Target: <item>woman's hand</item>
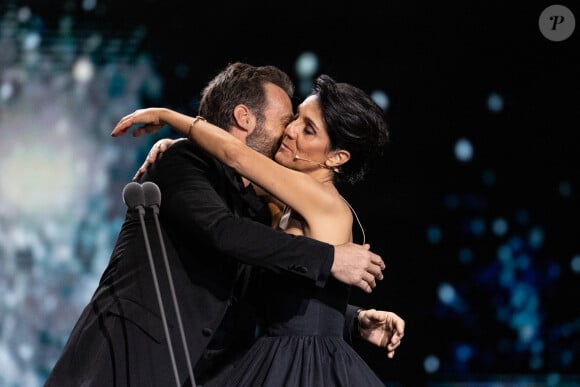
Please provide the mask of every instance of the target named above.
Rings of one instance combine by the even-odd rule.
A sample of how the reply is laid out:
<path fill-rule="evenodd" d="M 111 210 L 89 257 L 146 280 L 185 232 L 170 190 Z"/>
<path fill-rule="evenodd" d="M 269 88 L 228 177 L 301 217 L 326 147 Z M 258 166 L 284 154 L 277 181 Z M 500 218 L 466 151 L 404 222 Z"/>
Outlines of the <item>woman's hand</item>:
<path fill-rule="evenodd" d="M 147 170 L 148 166 L 152 164 L 158 157 L 158 156 L 164 152 L 175 143 L 182 140 L 186 140 L 186 138 L 172 139 L 166 138 L 159 140 L 153 145 L 141 167 L 137 171 L 132 180 L 134 181 L 138 181 L 139 177 Z"/>
<path fill-rule="evenodd" d="M 137 137 L 142 135 L 156 132 L 160 130 L 160 129 L 167 124 L 161 120 L 160 116 L 164 108 L 148 108 L 144 109 L 139 109 L 130 114 L 123 117 L 117 124 L 111 133 L 112 138 L 124 135 L 133 125 L 140 125 L 133 130 L 133 137 Z"/>
<path fill-rule="evenodd" d="M 395 350 L 401 343 L 405 329 L 405 321 L 395 313 L 387 311 L 378 311 L 373 308 L 368 310 L 363 310 L 358 314 L 359 330 L 360 336 L 367 341 L 380 347 L 386 349 L 388 358 L 393 358 L 395 354 Z"/>

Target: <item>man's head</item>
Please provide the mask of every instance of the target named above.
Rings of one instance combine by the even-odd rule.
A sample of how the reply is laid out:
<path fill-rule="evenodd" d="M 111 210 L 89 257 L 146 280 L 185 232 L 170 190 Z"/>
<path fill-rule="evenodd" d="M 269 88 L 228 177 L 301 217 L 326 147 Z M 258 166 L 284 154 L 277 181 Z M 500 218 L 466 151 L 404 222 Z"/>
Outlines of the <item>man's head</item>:
<path fill-rule="evenodd" d="M 203 91 L 199 109 L 199 114 L 215 125 L 224 128 L 254 149 L 271 157 L 277 148 L 279 140 L 286 126 L 292 119 L 293 113 L 291 99 L 294 91 L 294 87 L 290 78 L 286 73 L 274 66 L 254 66 L 243 63 L 237 62 L 229 65 L 210 81 Z"/>

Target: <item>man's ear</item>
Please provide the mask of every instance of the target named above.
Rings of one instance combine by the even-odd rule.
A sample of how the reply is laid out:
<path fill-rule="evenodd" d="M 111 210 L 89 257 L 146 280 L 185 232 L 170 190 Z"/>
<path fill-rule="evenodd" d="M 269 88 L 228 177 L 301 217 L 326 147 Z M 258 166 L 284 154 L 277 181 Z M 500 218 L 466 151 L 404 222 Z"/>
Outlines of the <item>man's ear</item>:
<path fill-rule="evenodd" d="M 329 152 L 325 164 L 326 165 L 331 168 L 336 172 L 340 172 L 340 167 L 347 162 L 350 158 L 350 153 L 345 150 L 341 149 Z"/>
<path fill-rule="evenodd" d="M 242 104 L 235 105 L 235 107 L 233 112 L 237 125 L 240 130 L 246 131 L 248 136 L 254 129 L 256 124 L 256 119 L 254 115 L 246 105 Z"/>

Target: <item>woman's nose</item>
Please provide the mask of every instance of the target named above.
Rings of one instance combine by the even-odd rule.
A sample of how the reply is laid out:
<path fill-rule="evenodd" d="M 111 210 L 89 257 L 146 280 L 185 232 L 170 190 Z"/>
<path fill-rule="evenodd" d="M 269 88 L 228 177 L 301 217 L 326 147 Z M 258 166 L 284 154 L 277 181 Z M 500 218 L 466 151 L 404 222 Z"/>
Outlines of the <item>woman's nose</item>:
<path fill-rule="evenodd" d="M 284 132 L 284 135 L 292 138 L 294 137 L 296 132 L 294 123 L 291 123 L 287 125 Z"/>

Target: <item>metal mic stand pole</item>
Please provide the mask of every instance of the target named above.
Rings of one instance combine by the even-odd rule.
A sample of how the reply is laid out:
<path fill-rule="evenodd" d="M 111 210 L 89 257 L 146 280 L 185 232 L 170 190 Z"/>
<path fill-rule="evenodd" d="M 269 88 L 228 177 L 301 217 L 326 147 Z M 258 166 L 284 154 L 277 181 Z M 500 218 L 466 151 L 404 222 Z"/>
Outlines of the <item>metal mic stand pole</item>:
<path fill-rule="evenodd" d="M 144 219 L 145 211 L 144 205 L 145 199 L 142 186 L 138 183 L 134 182 L 129 182 L 123 190 L 123 194 L 125 201 L 130 208 L 138 210 L 141 225 L 146 248 L 150 265 L 159 306 L 166 338 L 168 345 L 172 364 L 177 387 L 181 387 L 175 359 L 175 357 L 164 309 L 152 254 Z"/>
<path fill-rule="evenodd" d="M 163 238 L 160 226 L 158 215 L 161 198 L 160 188 L 155 183 L 147 181 L 142 184 L 145 199 L 145 203 L 147 207 L 152 209 L 163 257 L 166 270 L 171 293 L 179 327 L 187 364 L 192 387 L 196 387 L 188 346 L 186 341 L 179 307 L 176 295 L 173 281 Z"/>

